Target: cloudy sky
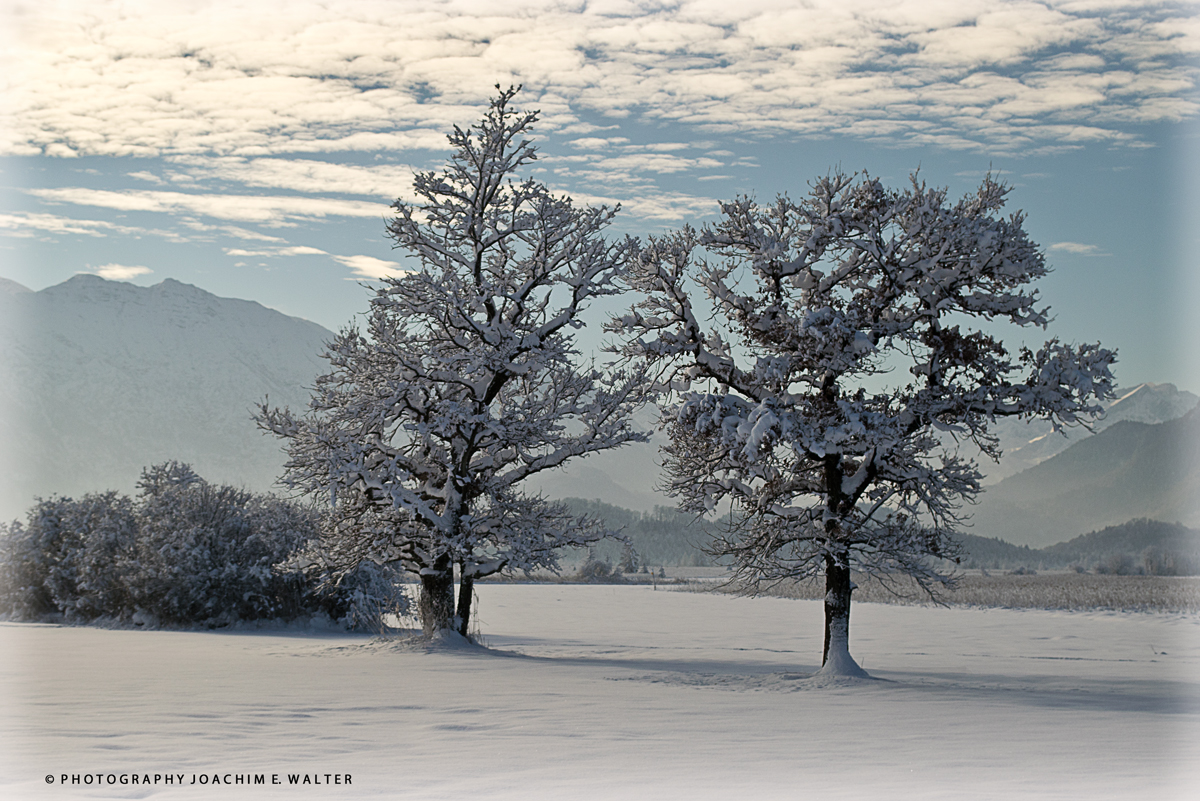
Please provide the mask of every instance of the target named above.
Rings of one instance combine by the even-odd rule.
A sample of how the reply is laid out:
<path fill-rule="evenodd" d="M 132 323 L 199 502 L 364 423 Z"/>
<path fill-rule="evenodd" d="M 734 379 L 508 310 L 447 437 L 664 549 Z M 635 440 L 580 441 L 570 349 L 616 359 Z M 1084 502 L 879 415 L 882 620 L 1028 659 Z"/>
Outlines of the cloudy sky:
<path fill-rule="evenodd" d="M 833 0 L 483 1 L 173 2 L 72 2 L 2 0 L 0 34 L 0 276 L 37 290 L 87 271 L 148 286 L 170 277 L 339 328 L 367 304 L 362 285 L 407 263 L 382 235 L 389 203 L 409 196 L 412 171 L 437 168 L 446 157 L 445 132 L 476 120 L 497 84 L 523 84 L 519 105 L 539 110 L 537 178 L 581 201 L 622 205 L 618 232 L 643 235 L 710 218 L 722 198 L 805 193 L 808 181 L 834 167 L 862 170 L 899 186 L 915 168 L 926 181 L 965 194 L 991 169 L 1013 185 L 1012 206 L 1028 212 L 1027 228 L 1056 268 L 1041 290 L 1058 315 L 1052 332 L 1069 341 L 1100 341 L 1121 350 L 1120 382 L 1167 381 L 1200 393 L 1200 278 L 1199 3 L 1113 0 Z"/>

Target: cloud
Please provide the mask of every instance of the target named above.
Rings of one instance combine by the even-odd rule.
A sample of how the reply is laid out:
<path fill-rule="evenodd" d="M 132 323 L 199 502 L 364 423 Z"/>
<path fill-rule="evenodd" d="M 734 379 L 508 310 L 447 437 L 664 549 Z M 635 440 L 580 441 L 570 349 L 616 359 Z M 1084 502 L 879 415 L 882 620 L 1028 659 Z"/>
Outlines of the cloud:
<path fill-rule="evenodd" d="M 1066 241 L 1064 242 L 1059 242 L 1049 245 L 1048 250 L 1053 251 L 1061 251 L 1078 255 L 1108 255 L 1103 253 L 1102 249 L 1095 245 Z"/>
<path fill-rule="evenodd" d="M 630 140 L 625 137 L 581 137 L 568 143 L 573 148 L 593 151 L 605 149 L 614 145 L 627 144 Z"/>
<path fill-rule="evenodd" d="M 236 248 L 226 248 L 225 253 L 230 256 L 245 257 L 287 257 L 301 255 L 329 255 L 326 251 L 308 246 L 286 246 L 280 247 L 251 250 Z"/>
<path fill-rule="evenodd" d="M 365 166 L 333 163 L 308 159 L 221 157 L 180 157 L 169 160 L 191 181 L 217 180 L 262 188 L 283 189 L 306 193 L 330 193 L 369 196 L 393 200 L 400 198 L 410 202 L 417 199 L 411 190 L 415 170 L 408 165 L 384 164 Z"/>
<path fill-rule="evenodd" d="M 617 204 L 643 220 L 676 221 L 711 214 L 718 204 L 704 193 L 737 169 L 758 166 L 724 147 L 754 139 L 841 136 L 892 146 L 921 146 L 1002 156 L 1038 155 L 1090 146 L 1145 147 L 1145 123 L 1181 120 L 1200 111 L 1196 90 L 1200 27 L 1186 3 L 1127 0 L 964 0 L 956 1 L 782 0 L 562 3 L 557 0 L 516 0 L 481 11 L 470 2 L 348 0 L 334 7 L 308 0 L 247 4 L 200 0 L 168 12 L 144 0 L 68 0 L 0 11 L 0 26 L 16 32 L 0 55 L 0 153 L 54 156 L 161 156 L 164 161 L 122 160 L 119 170 L 134 186 L 123 191 L 67 186 L 23 190 L 45 203 L 171 215 L 181 234 L 50 214 L 0 214 L 0 235 L 13 237 L 157 235 L 183 242 L 233 236 L 246 241 L 232 256 L 304 255 L 266 231 L 334 218 L 387 218 L 392 199 L 414 202 L 412 178 L 421 165 L 441 161 L 449 126 L 473 124 L 496 82 L 525 84 L 521 106 L 542 109 L 536 134 L 559 133 L 535 165 L 537 176 L 584 203 Z M 393 262 L 341 262 L 365 278 L 396 269 Z M 697 194 L 663 189 L 661 182 L 694 180 Z M 646 140 L 662 126 L 671 126 L 670 141 Z"/>
<path fill-rule="evenodd" d="M 379 279 L 393 277 L 400 277 L 410 271 L 402 269 L 400 264 L 396 262 L 383 260 L 366 255 L 340 256 L 334 255 L 332 259 L 345 266 L 350 267 L 356 276 L 369 279 Z"/>
<path fill-rule="evenodd" d="M 205 234 L 217 234 L 250 241 L 273 242 L 284 242 L 283 238 L 244 228 L 239 226 L 227 225 L 214 225 L 202 222 L 193 218 L 185 218 L 179 222 L 189 229 Z"/>
<path fill-rule="evenodd" d="M 0 58 L 4 100 L 0 152 L 14 154 L 239 156 L 253 185 L 343 185 L 351 176 L 309 162 L 292 170 L 271 160 L 291 155 L 444 149 L 447 126 L 471 123 L 496 82 L 525 84 L 527 105 L 543 109 L 542 130 L 596 132 L 603 118 L 675 123 L 750 136 L 844 134 L 880 141 L 1016 153 L 1074 146 L 1081 130 L 1091 139 L 1136 145 L 1140 134 L 1128 126 L 1183 119 L 1200 111 L 1195 95 L 1200 32 L 1190 3 L 1132 1 L 1043 3 L 1026 0 L 964 0 L 954 3 L 902 0 L 885 5 L 865 0 L 715 2 L 565 4 L 548 0 L 515 0 L 480 11 L 471 3 L 351 0 L 333 5 L 302 0 L 245 4 L 216 0 L 166 11 L 144 0 L 67 2 L 5 7 L 16 41 Z M 399 191 L 382 171 L 355 192 L 383 196 Z M 595 150 L 620 144 L 620 138 L 593 137 L 576 145 Z M 209 163 L 214 175 L 235 163 Z"/>
<path fill-rule="evenodd" d="M 126 211 L 194 214 L 225 220 L 232 220 L 270 225 L 287 225 L 298 219 L 312 220 L 338 216 L 383 218 L 389 214 L 389 208 L 382 204 L 336 198 L 215 194 L 192 194 L 176 192 L 143 190 L 127 191 L 102 190 L 78 187 L 37 188 L 24 191 L 49 203 L 67 203 Z"/>
<path fill-rule="evenodd" d="M 28 238 L 37 236 L 41 233 L 83 235 L 97 237 L 106 236 L 109 232 L 121 228 L 111 223 L 93 220 L 79 220 L 50 214 L 28 213 L 0 213 L 0 234 L 13 237 Z"/>
<path fill-rule="evenodd" d="M 653 192 L 637 193 L 625 198 L 601 194 L 591 194 L 584 192 L 573 192 L 572 197 L 577 203 L 594 206 L 622 207 L 622 214 L 629 214 L 638 219 L 660 221 L 692 220 L 716 213 L 719 209 L 719 202 L 712 198 L 691 195 L 684 193 L 658 190 Z"/>
<path fill-rule="evenodd" d="M 187 238 L 171 230 L 152 229 L 123 225 L 101 220 L 79 219 L 44 213 L 15 212 L 17 213 L 0 213 L 0 235 L 18 238 L 31 238 L 50 235 L 82 235 L 100 238 L 111 234 L 135 238 L 145 235 L 157 236 L 173 242 L 187 242 Z"/>
<path fill-rule="evenodd" d="M 578 164 L 587 165 L 589 174 L 604 174 L 616 177 L 625 176 L 631 179 L 649 172 L 664 174 L 690 172 L 700 169 L 709 169 L 723 167 L 724 163 L 715 159 L 705 157 L 695 158 L 688 158 L 661 152 L 626 152 L 619 155 L 611 156 L 600 154 L 552 157 L 545 159 L 547 166 Z"/>
<path fill-rule="evenodd" d="M 154 271 L 144 266 L 128 266 L 112 263 L 88 271 L 103 278 L 111 280 L 130 280 L 138 276 L 148 274 Z"/>
<path fill-rule="evenodd" d="M 147 171 L 136 171 L 136 172 L 127 173 L 129 177 L 159 185 L 165 183 L 162 178 Z"/>

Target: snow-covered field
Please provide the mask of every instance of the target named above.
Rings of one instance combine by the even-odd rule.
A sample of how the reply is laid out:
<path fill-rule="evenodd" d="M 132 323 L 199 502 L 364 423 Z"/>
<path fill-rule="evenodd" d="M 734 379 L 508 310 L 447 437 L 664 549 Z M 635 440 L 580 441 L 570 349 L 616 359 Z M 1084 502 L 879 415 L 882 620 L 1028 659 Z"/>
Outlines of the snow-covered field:
<path fill-rule="evenodd" d="M 127 798 L 682 799 L 980 798 L 1155 799 L 1200 797 L 1200 619 L 1194 616 L 930 608 L 856 604 L 852 619 L 852 651 L 877 681 L 824 685 L 808 680 L 820 656 L 821 610 L 818 602 L 671 592 L 641 586 L 485 585 L 479 589 L 482 630 L 490 651 L 453 648 L 430 653 L 360 636 L 309 632 L 213 633 L 121 631 L 22 624 L 0 625 L 0 671 L 5 695 L 0 734 L 0 797 L 7 799 Z M 322 785 L 290 785 L 289 774 L 316 776 Z M 259 775 L 264 785 L 222 783 Z"/>

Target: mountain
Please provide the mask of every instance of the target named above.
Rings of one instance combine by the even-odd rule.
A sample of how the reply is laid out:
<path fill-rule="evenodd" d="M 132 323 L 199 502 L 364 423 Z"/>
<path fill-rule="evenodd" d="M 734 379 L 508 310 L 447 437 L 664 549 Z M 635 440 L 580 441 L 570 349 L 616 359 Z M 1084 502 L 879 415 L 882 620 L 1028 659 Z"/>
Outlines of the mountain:
<path fill-rule="evenodd" d="M 1 277 L 0 278 L 0 295 L 12 295 L 29 293 L 32 291 L 17 282 Z"/>
<path fill-rule="evenodd" d="M 303 408 L 314 378 L 326 367 L 318 356 L 333 333 L 313 323 L 281 314 L 253 302 L 220 297 L 170 278 L 148 289 L 83 273 L 59 285 L 37 292 L 0 278 L 0 470 L 0 521 L 21 517 L 36 496 L 74 495 L 111 488 L 131 492 L 143 466 L 169 459 L 188 461 L 206 479 L 267 491 L 281 472 L 283 457 L 278 441 L 261 434 L 249 418 L 254 405 L 268 395 L 273 405 Z M 670 501 L 652 490 L 658 474 L 657 443 L 628 445 L 535 477 L 529 488 L 552 497 L 580 496 L 649 512 Z M 654 411 L 646 410 L 637 424 L 652 429 Z"/>
<path fill-rule="evenodd" d="M 1138 518 L 1195 525 L 1200 524 L 1200 409 L 1194 409 L 1181 418 L 1155 424 L 1120 420 L 1102 431 L 1077 442 L 1055 456 L 987 488 L 973 509 L 971 534 L 1039 547 Z"/>
<path fill-rule="evenodd" d="M 1103 571 L 1114 573 L 1140 571 L 1161 575 L 1196 575 L 1200 568 L 1200 531 L 1180 525 L 1144 519 L 1140 519 L 1077 537 L 1042 550 L 1047 560 L 1084 566 L 1094 565 Z"/>
<path fill-rule="evenodd" d="M 1008 418 L 999 420 L 991 432 L 999 438 L 1003 456 L 998 465 L 987 460 L 979 460 L 981 470 L 986 473 L 988 482 L 993 483 L 1035 466 L 1065 450 L 1073 444 L 1093 435 L 1087 428 L 1077 427 L 1055 433 L 1048 422 L 1041 420 L 1028 421 Z M 1173 384 L 1144 383 L 1132 388 L 1118 389 L 1114 400 L 1107 403 L 1104 415 L 1093 423 L 1092 430 L 1098 433 L 1121 421 L 1155 424 L 1179 418 L 1198 406 L 1200 398 L 1192 393 L 1178 390 Z"/>
<path fill-rule="evenodd" d="M 0 521 L 21 516 L 36 496 L 73 495 L 110 488 L 131 492 L 143 466 L 170 459 L 188 461 L 208 480 L 268 490 L 282 470 L 280 443 L 259 433 L 250 418 L 254 405 L 268 395 L 273 405 L 304 408 L 313 379 L 325 367 L 319 356 L 332 333 L 314 323 L 287 316 L 250 301 L 227 299 L 170 279 L 149 288 L 80 274 L 63 283 L 34 293 L 12 281 L 0 282 Z M 1167 384 L 1145 384 L 1126 392 L 1111 405 L 1100 432 L 1071 441 L 1051 434 L 1057 454 L 1027 457 L 1037 464 L 989 487 L 975 511 L 973 534 L 1040 546 L 1139 517 L 1200 524 L 1200 468 L 1197 464 L 1200 418 L 1194 408 L 1196 397 Z M 593 455 L 538 477 L 529 488 L 554 498 L 571 496 L 649 512 L 673 502 L 657 492 L 659 435 L 651 442 Z M 1037 428 L 1008 427 L 1001 431 L 1002 442 L 1015 442 Z M 1011 454 L 1039 454 L 1037 442 L 1025 442 Z M 640 427 L 652 428 L 654 412 L 648 410 L 636 420 Z M 1184 407 L 1193 408 L 1184 418 L 1169 419 Z"/>
<path fill-rule="evenodd" d="M 0 285 L 0 439 L 3 443 L 3 480 L 0 484 L 0 521 L 21 516 L 36 496 L 73 495 L 106 489 L 132 491 L 143 466 L 170 459 L 190 462 L 205 479 L 268 490 L 281 471 L 283 456 L 277 441 L 259 433 L 250 417 L 254 405 L 268 395 L 272 404 L 299 408 L 307 404 L 308 388 L 324 364 L 318 357 L 332 333 L 318 325 L 268 309 L 255 302 L 218 297 L 199 288 L 170 279 L 148 288 L 80 273 L 63 283 L 34 293 L 10 281 Z"/>
<path fill-rule="evenodd" d="M 983 458 L 977 458 L 981 471 L 986 474 L 985 484 L 990 485 L 1035 466 L 1098 432 L 1122 421 L 1155 424 L 1179 418 L 1198 406 L 1200 397 L 1167 383 L 1147 383 L 1116 391 L 1116 399 L 1107 404 L 1105 414 L 1093 423 L 1092 431 L 1079 426 L 1055 434 L 1048 422 L 1002 419 L 993 427 L 1005 455 L 998 464 Z M 652 513 L 657 506 L 674 506 L 674 500 L 655 490 L 660 470 L 659 447 L 667 441 L 661 432 L 656 432 L 650 443 L 627 445 L 617 450 L 595 454 L 555 471 L 533 478 L 530 483 L 548 496 L 596 499 L 615 506 Z M 655 415 L 647 412 L 635 420 L 642 429 L 654 429 Z"/>

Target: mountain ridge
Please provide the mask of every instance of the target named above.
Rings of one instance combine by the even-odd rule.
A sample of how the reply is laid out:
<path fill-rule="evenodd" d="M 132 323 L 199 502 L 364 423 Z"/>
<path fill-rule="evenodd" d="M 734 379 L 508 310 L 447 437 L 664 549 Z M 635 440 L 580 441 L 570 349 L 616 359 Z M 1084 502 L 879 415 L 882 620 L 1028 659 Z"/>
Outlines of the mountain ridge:
<path fill-rule="evenodd" d="M 169 278 L 149 288 L 80 273 L 57 285 L 33 293 L 15 282 L 0 283 L 0 431 L 4 476 L 0 483 L 0 520 L 20 516 L 36 496 L 116 489 L 130 491 L 143 466 L 169 459 L 189 461 L 212 480 L 262 491 L 272 488 L 285 460 L 278 442 L 259 433 L 250 418 L 256 404 L 268 397 L 273 405 L 305 409 L 313 379 L 327 368 L 320 356 L 333 333 L 310 321 L 288 316 L 254 301 L 220 297 L 198 287 Z M 1037 434 L 1034 440 L 1052 439 L 1059 452 L 987 488 L 973 511 L 971 534 L 1039 546 L 1142 516 L 1195 525 L 1200 519 L 1200 417 L 1192 395 L 1169 384 L 1143 384 L 1120 392 L 1099 432 L 1072 440 Z M 527 488 L 553 497 L 579 496 L 649 513 L 673 502 L 652 490 L 659 477 L 656 441 L 598 454 L 534 478 Z M 1001 443 L 1037 430 L 1024 424 L 1001 430 Z M 1192 410 L 1164 430 L 1156 420 L 1186 407 Z M 648 411 L 638 421 L 643 428 L 654 424 Z"/>
<path fill-rule="evenodd" d="M 1122 420 L 1091 436 L 1074 443 L 1061 453 L 987 488 L 971 512 L 972 534 L 1040 547 L 1140 517 L 1194 526 L 1200 523 L 1200 408 L 1195 408 L 1182 417 L 1154 424 Z"/>
<path fill-rule="evenodd" d="M 130 491 L 143 466 L 168 459 L 188 461 L 214 480 L 266 491 L 282 470 L 283 455 L 277 442 L 260 434 L 250 417 L 255 404 L 269 395 L 273 404 L 304 407 L 310 386 L 323 367 L 319 355 L 333 334 L 315 323 L 290 316 L 248 300 L 224 298 L 171 278 L 147 288 L 81 273 L 60 284 L 36 292 L 0 294 L 0 432 L 5 442 L 6 477 L 0 488 L 0 511 L 5 519 L 17 516 L 38 496 L 116 489 Z"/>
<path fill-rule="evenodd" d="M 6 278 L 0 277 L 0 294 L 23 294 L 33 291 L 18 282 Z"/>
<path fill-rule="evenodd" d="M 999 463 L 981 463 L 989 485 L 1033 467 L 1067 449 L 1072 445 L 1125 420 L 1144 423 L 1156 423 L 1178 418 L 1200 405 L 1200 396 L 1179 389 L 1172 383 L 1145 383 L 1117 389 L 1118 398 L 1105 404 L 1105 413 L 1087 426 L 1078 426 L 1054 432 L 1050 423 L 1044 420 L 1001 419 L 993 428 L 993 434 L 998 437 L 1004 455 Z"/>

